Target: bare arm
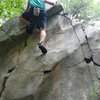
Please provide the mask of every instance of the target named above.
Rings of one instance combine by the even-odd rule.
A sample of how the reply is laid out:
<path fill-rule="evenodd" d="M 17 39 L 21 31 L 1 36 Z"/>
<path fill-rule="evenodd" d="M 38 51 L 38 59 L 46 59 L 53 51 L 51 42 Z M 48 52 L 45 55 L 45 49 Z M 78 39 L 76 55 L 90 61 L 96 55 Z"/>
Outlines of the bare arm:
<path fill-rule="evenodd" d="M 28 0 L 28 2 L 26 10 L 28 10 L 30 6 L 30 0 Z"/>
<path fill-rule="evenodd" d="M 44 2 L 50 4 L 50 5 L 54 5 L 54 3 L 47 0 L 44 0 Z"/>

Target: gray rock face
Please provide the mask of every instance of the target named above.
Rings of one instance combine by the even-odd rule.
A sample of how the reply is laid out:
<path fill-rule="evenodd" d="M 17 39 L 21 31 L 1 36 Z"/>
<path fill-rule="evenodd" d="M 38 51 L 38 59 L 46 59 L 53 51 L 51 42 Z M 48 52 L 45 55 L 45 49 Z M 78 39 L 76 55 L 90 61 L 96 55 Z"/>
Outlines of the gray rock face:
<path fill-rule="evenodd" d="M 25 29 L 24 25 L 20 22 L 19 22 L 18 18 L 14 18 L 8 21 L 7 23 L 0 27 L 0 100 L 100 100 L 100 54 L 99 56 L 100 50 L 100 34 L 100 30 L 95 29 L 90 27 L 83 31 L 82 26 L 82 24 L 69 19 L 65 16 L 63 16 L 63 10 L 61 13 L 61 6 L 56 7 L 58 8 L 54 7 L 49 9 L 48 12 L 49 13 L 49 17 L 47 25 L 47 38 L 45 42 L 45 46 L 46 46 L 48 50 L 48 54 L 42 55 L 41 53 L 37 48 L 37 44 L 39 40 L 39 33 L 36 29 L 28 38 L 27 43 L 27 47 L 24 47 L 25 39 L 24 35 L 25 31 Z"/>

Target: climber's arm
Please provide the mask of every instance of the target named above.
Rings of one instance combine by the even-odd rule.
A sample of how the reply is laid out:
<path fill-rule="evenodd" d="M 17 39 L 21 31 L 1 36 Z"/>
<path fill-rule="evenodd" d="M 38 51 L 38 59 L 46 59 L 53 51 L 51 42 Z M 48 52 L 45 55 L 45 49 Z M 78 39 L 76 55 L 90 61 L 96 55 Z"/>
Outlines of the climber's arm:
<path fill-rule="evenodd" d="M 55 5 L 56 4 L 47 0 L 44 0 L 45 3 L 47 3 L 51 5 Z"/>
<path fill-rule="evenodd" d="M 30 0 L 28 0 L 28 2 L 26 10 L 28 10 L 30 6 Z"/>

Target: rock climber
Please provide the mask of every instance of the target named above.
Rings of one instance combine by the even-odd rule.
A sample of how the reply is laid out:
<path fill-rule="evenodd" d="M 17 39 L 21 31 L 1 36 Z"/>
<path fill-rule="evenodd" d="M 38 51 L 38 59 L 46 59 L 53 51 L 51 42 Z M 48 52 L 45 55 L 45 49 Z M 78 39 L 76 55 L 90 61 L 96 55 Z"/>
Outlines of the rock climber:
<path fill-rule="evenodd" d="M 45 3 L 52 4 L 50 5 L 55 5 L 57 2 L 54 3 L 47 0 L 28 0 L 28 2 L 27 7 L 25 12 L 23 13 L 22 14 L 19 18 L 19 20 L 25 24 L 26 24 L 27 28 L 28 26 L 28 30 L 31 34 L 32 30 L 32 23 L 34 22 L 37 28 L 38 27 L 40 30 L 40 43 L 39 41 L 38 45 L 43 54 L 47 53 L 47 50 L 43 44 L 45 40 L 46 36 L 46 24 L 47 16 L 46 12 Z"/>

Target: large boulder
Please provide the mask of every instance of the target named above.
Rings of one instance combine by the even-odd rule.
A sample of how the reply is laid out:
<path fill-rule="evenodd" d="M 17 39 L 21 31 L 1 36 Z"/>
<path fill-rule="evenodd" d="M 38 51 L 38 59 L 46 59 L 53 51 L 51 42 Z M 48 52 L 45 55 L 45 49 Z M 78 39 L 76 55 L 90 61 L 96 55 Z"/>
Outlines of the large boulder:
<path fill-rule="evenodd" d="M 65 15 L 62 10 L 62 8 L 59 4 L 59 6 L 51 7 L 48 10 L 47 36 L 45 43 L 46 48 L 48 49 L 48 53 L 44 55 L 39 51 L 37 47 L 37 43 L 39 42 L 39 31 L 35 29 L 32 34 L 28 37 L 27 41 L 27 45 L 28 46 L 24 47 L 25 41 L 25 27 L 18 19 L 18 17 L 11 19 L 6 23 L 0 27 L 0 100 L 100 100 L 100 53 L 99 55 L 100 41 L 99 35 L 100 30 L 95 29 L 90 27 L 85 30 L 83 28 L 82 24 L 78 22 L 75 20 L 71 20 L 65 16 Z"/>

